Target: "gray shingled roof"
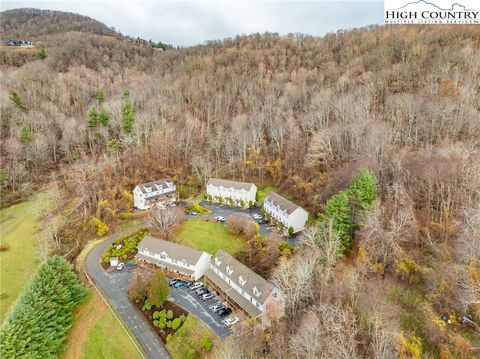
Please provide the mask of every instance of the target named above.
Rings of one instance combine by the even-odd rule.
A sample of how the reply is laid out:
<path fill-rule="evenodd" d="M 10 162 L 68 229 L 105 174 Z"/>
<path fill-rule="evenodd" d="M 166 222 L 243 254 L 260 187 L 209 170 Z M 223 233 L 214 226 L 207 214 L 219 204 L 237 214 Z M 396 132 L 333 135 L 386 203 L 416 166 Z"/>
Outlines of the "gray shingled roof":
<path fill-rule="evenodd" d="M 289 214 L 293 213 L 297 208 L 301 208 L 301 207 L 290 201 L 278 194 L 274 192 L 271 192 L 265 199 L 264 201 L 267 201 L 279 207 L 284 210 Z"/>
<path fill-rule="evenodd" d="M 158 254 L 165 252 L 168 257 L 181 261 L 185 260 L 190 264 L 195 265 L 201 257 L 203 252 L 173 242 L 167 241 L 150 236 L 146 236 L 138 245 L 138 250 L 142 251 L 146 249 L 151 252 Z"/>
<path fill-rule="evenodd" d="M 234 258 L 229 254 L 223 250 L 219 250 L 211 261 L 212 265 L 217 267 L 221 272 L 228 276 L 229 279 L 235 283 L 242 289 L 260 303 L 263 304 L 274 288 L 274 285 Z M 258 296 L 254 293 L 253 288 L 256 287 L 261 294 Z M 239 278 L 241 275 L 243 280 L 246 280 L 245 284 L 241 285 Z M 228 274 L 227 267 L 231 270 L 233 270 L 232 274 Z M 220 260 L 221 264 L 217 264 L 216 259 Z"/>
<path fill-rule="evenodd" d="M 167 182 L 170 183 L 174 184 L 174 182 L 172 180 L 168 179 L 162 179 L 157 181 L 140 184 L 138 186 L 142 192 L 143 194 L 148 193 L 147 190 L 148 186 L 149 187 L 153 190 L 151 191 L 157 191 L 157 187 L 155 186 L 161 186 L 161 188 L 167 188 L 169 187 L 167 183 Z"/>
<path fill-rule="evenodd" d="M 207 185 L 222 186 L 226 188 L 245 189 L 243 190 L 249 191 L 254 184 L 252 183 L 234 181 L 221 179 L 212 178 L 208 181 Z"/>

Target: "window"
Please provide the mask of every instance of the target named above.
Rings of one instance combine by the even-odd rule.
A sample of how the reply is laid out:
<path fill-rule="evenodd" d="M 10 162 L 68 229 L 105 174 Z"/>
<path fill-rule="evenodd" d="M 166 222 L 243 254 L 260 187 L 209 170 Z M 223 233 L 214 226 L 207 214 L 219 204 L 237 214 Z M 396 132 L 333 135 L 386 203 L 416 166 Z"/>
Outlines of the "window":
<path fill-rule="evenodd" d="M 172 259 L 172 263 L 177 263 L 177 260 L 176 259 Z"/>
<path fill-rule="evenodd" d="M 241 285 L 245 285 L 246 281 L 240 274 L 239 279 L 239 281 Z"/>
<path fill-rule="evenodd" d="M 226 270 L 228 275 L 234 274 L 233 273 L 233 269 L 232 269 L 228 266 L 227 265 Z"/>
<path fill-rule="evenodd" d="M 166 257 L 162 255 L 159 257 L 163 260 L 167 259 L 166 258 Z"/>
<path fill-rule="evenodd" d="M 215 264 L 218 266 L 220 266 L 222 262 L 217 256 L 215 259 Z"/>

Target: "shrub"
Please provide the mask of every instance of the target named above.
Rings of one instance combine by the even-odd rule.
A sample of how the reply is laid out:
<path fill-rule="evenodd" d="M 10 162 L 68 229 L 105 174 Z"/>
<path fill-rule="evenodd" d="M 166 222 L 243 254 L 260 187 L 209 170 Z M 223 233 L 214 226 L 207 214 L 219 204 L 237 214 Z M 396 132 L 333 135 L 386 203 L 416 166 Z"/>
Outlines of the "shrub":
<path fill-rule="evenodd" d="M 145 300 L 142 310 L 145 311 L 150 311 L 153 305 L 148 299 L 146 300 Z"/>
<path fill-rule="evenodd" d="M 176 330 L 181 326 L 182 322 L 183 321 L 179 318 L 174 318 L 176 319 L 173 319 L 171 326 L 172 329 Z"/>
<path fill-rule="evenodd" d="M 98 237 L 102 237 L 109 231 L 109 227 L 103 222 L 97 218 L 95 216 L 93 219 L 92 217 L 91 223 L 94 228 L 95 232 Z M 112 255 L 110 256 L 114 256 L 116 255 Z"/>
<path fill-rule="evenodd" d="M 289 228 L 288 226 L 288 234 L 291 235 L 294 233 L 294 229 L 291 225 Z"/>
<path fill-rule="evenodd" d="M 43 48 L 41 48 L 38 53 L 38 55 L 41 60 L 45 60 L 47 57 L 47 53 L 45 49 Z"/>
<path fill-rule="evenodd" d="M 146 284 L 147 284 L 146 280 L 141 276 L 136 276 L 129 286 L 128 293 L 129 298 L 134 302 L 136 302 L 145 301 L 147 294 Z M 155 316 L 154 317 L 156 320 Z"/>
<path fill-rule="evenodd" d="M 172 310 L 168 310 L 167 313 L 166 317 L 170 320 L 173 318 L 173 312 Z"/>
<path fill-rule="evenodd" d="M 253 201 L 251 199 L 248 204 L 249 208 L 253 207 L 254 205 Z"/>
<path fill-rule="evenodd" d="M 26 108 L 21 99 L 19 94 L 14 90 L 12 90 L 9 95 L 9 98 L 13 105 L 19 109 L 23 110 L 26 109 Z"/>
<path fill-rule="evenodd" d="M 240 206 L 243 207 L 245 207 L 245 201 L 243 200 L 240 201 Z"/>
<path fill-rule="evenodd" d="M 208 196 L 207 198 L 210 203 L 211 201 L 212 203 L 213 199 L 212 195 L 208 195 Z"/>
<path fill-rule="evenodd" d="M 200 344 L 200 348 L 208 352 L 209 352 L 212 350 L 213 346 L 213 344 L 211 340 L 208 336 L 205 336 L 201 339 Z"/>

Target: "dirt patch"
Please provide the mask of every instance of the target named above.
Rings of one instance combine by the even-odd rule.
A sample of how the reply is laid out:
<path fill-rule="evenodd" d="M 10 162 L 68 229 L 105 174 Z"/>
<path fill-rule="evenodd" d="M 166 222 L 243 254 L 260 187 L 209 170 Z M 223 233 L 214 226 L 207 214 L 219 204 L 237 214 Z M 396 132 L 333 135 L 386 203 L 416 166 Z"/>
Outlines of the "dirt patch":
<path fill-rule="evenodd" d="M 162 329 L 153 325 L 153 313 L 156 311 L 160 311 L 164 309 L 168 311 L 169 310 L 173 310 L 173 319 L 179 317 L 183 315 L 186 317 L 189 313 L 185 310 L 172 302 L 166 301 L 163 306 L 163 308 L 159 308 L 154 306 L 148 311 L 143 311 L 143 303 L 141 302 L 137 303 L 133 303 L 142 314 L 144 315 L 151 327 L 160 338 L 165 345 L 166 343 L 166 339 L 169 334 L 174 334 L 176 330 L 169 328 Z"/>

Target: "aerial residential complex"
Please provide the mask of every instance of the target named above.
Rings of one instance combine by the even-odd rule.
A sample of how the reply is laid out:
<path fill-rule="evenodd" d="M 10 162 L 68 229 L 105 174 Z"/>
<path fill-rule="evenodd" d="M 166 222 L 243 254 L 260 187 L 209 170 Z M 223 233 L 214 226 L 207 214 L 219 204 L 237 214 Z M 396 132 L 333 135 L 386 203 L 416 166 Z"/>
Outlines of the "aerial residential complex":
<path fill-rule="evenodd" d="M 279 194 L 272 192 L 265 198 L 263 208 L 265 214 L 271 221 L 281 225 L 284 231 L 291 234 L 301 231 L 305 228 L 305 224 L 308 218 L 308 212 L 301 207 L 279 195 Z"/>
<path fill-rule="evenodd" d="M 211 178 L 207 184 L 207 196 L 209 200 L 216 202 L 244 207 L 250 206 L 251 204 L 255 203 L 257 189 L 256 185 L 252 183 L 240 182 L 235 181 Z"/>
<path fill-rule="evenodd" d="M 136 186 L 133 191 L 134 201 L 134 207 L 141 210 L 146 210 L 151 208 L 155 205 L 159 204 L 163 204 L 176 201 L 177 199 L 177 194 L 176 187 L 173 181 L 168 179 L 158 180 L 158 181 L 141 184 Z"/>
<path fill-rule="evenodd" d="M 159 268 L 169 276 L 189 281 L 197 280 L 203 276 L 205 272 L 209 267 L 211 255 L 207 253 L 196 250 L 186 246 L 152 237 L 147 235 L 138 245 L 138 251 L 136 257 L 138 263 L 154 266 Z"/>
<path fill-rule="evenodd" d="M 227 301 L 229 305 L 242 311 L 248 315 L 259 320 L 264 326 L 268 326 L 272 320 L 275 320 L 284 315 L 285 298 L 282 292 L 271 283 L 257 274 L 223 250 L 219 250 L 211 261 L 209 269 L 206 271 L 205 280 L 215 291 Z"/>

